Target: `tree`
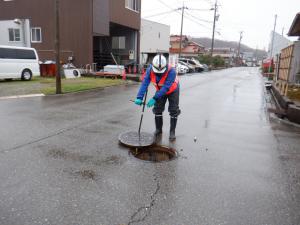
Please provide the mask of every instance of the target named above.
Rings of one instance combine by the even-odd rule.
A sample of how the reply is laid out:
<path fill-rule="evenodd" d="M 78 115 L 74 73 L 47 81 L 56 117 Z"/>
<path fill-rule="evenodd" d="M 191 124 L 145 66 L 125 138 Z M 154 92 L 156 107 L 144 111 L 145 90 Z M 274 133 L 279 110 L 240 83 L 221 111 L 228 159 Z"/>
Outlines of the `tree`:
<path fill-rule="evenodd" d="M 225 63 L 224 59 L 220 56 L 216 55 L 218 56 L 214 56 L 212 59 L 212 63 L 214 67 L 221 67 L 225 65 Z"/>
<path fill-rule="evenodd" d="M 217 56 L 212 57 L 209 55 L 200 55 L 199 58 L 199 62 L 203 64 L 212 65 L 214 67 L 221 67 L 225 66 L 225 61 L 222 57 L 217 55 Z"/>
<path fill-rule="evenodd" d="M 212 61 L 212 57 L 209 55 L 199 55 L 199 62 L 203 64 L 211 65 Z"/>

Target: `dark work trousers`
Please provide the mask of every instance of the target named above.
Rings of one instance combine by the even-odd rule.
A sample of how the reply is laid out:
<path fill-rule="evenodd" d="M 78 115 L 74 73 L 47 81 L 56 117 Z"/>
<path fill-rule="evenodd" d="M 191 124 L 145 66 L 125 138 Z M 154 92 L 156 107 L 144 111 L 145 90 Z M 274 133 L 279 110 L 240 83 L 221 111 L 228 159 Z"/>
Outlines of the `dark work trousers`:
<path fill-rule="evenodd" d="M 179 89 L 168 95 L 166 95 L 157 100 L 155 104 L 153 109 L 153 113 L 156 115 L 162 115 L 163 111 L 164 113 L 166 101 L 168 100 L 169 104 L 168 111 L 171 117 L 173 117 L 177 118 L 177 117 L 181 112 L 179 108 Z"/>

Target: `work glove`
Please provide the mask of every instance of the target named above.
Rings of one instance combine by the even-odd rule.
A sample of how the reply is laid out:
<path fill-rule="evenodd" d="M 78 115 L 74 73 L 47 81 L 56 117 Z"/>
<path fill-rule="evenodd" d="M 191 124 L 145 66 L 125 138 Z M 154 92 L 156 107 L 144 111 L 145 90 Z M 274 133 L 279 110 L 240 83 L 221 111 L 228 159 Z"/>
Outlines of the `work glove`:
<path fill-rule="evenodd" d="M 153 107 L 151 106 L 155 106 L 154 105 L 156 102 L 157 101 L 153 98 L 152 98 L 148 101 L 147 106 L 148 108 Z"/>
<path fill-rule="evenodd" d="M 142 105 L 142 101 L 143 100 L 136 98 L 134 102 L 136 105 Z"/>

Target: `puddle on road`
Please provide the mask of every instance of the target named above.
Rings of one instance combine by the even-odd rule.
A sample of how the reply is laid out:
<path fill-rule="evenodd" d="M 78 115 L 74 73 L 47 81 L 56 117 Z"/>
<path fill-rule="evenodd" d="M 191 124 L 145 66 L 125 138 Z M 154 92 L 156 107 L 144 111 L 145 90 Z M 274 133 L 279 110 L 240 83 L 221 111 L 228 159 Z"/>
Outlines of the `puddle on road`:
<path fill-rule="evenodd" d="M 90 179 L 94 180 L 96 175 L 95 171 L 91 170 L 79 170 L 81 171 L 76 171 L 74 174 L 78 175 L 86 179 Z"/>
<path fill-rule="evenodd" d="M 131 148 L 130 151 L 133 156 L 141 160 L 155 162 L 160 162 L 169 161 L 176 158 L 177 157 L 177 153 L 175 149 L 165 146 L 155 145 L 153 146 L 141 148 Z"/>
<path fill-rule="evenodd" d="M 77 170 L 70 168 L 69 168 L 62 170 L 66 173 L 67 173 L 73 177 L 80 177 L 86 179 L 90 179 L 95 180 L 97 175 L 95 171 L 91 169 L 83 169 Z"/>

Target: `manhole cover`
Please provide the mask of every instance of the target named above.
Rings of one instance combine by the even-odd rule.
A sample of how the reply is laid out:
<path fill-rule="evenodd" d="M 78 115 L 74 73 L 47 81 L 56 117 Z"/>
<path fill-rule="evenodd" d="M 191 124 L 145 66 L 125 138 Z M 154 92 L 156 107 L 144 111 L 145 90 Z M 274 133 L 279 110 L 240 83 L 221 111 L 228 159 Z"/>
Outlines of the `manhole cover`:
<path fill-rule="evenodd" d="M 133 148 L 130 150 L 131 152 L 136 158 L 147 161 L 156 162 L 169 161 L 175 158 L 176 158 L 176 151 L 175 149 L 164 146 L 155 145 L 153 146 L 141 148 Z"/>
<path fill-rule="evenodd" d="M 144 147 L 152 145 L 154 142 L 154 135 L 146 132 L 142 132 L 139 134 L 138 132 L 134 131 L 130 131 L 128 132 L 120 133 L 119 138 L 120 143 L 128 147 Z"/>

